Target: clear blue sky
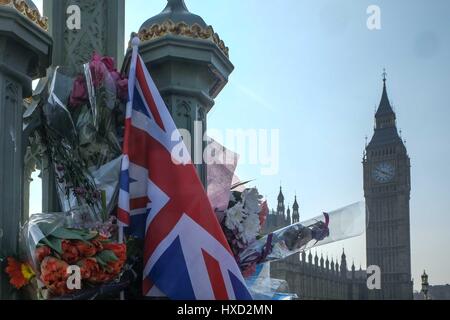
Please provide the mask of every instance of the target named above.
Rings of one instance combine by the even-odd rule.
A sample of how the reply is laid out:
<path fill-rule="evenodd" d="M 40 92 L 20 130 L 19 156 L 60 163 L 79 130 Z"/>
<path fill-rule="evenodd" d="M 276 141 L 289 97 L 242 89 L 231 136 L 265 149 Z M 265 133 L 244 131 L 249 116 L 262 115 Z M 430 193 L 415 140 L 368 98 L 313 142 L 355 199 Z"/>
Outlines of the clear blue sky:
<path fill-rule="evenodd" d="M 412 163 L 411 220 L 413 276 L 417 290 L 423 268 L 429 273 L 431 284 L 450 283 L 450 252 L 447 248 L 450 244 L 450 168 L 450 125 L 450 2 L 446 0 L 383 0 L 284 0 L 280 1 L 240 0 L 185 0 L 191 11 L 202 16 L 208 24 L 212 25 L 230 49 L 230 57 L 236 68 L 230 78 L 230 82 L 216 100 L 216 105 L 208 116 L 208 126 L 219 129 L 236 128 L 281 129 L 280 172 L 277 176 L 261 177 L 259 166 L 241 165 L 238 172 L 242 179 L 256 179 L 255 183 L 263 194 L 267 196 L 273 208 L 276 204 L 276 198 L 281 180 L 288 203 L 292 204 L 295 192 L 299 196 L 302 219 L 309 218 L 324 210 L 334 209 L 362 199 L 362 156 L 366 134 L 370 138 L 373 132 L 374 107 L 379 103 L 382 88 L 381 73 L 385 67 L 388 73 L 388 91 L 398 117 L 398 127 L 402 129 Z M 147 19 L 161 11 L 165 7 L 166 0 L 126 0 L 126 37 Z M 345 245 L 348 258 L 365 267 L 365 238 L 363 237 L 317 249 L 337 258 Z M 369 31 L 366 26 L 366 8 L 373 4 L 380 6 L 382 29 L 378 31 Z M 35 189 L 35 199 L 40 190 Z M 33 207 L 38 208 L 38 200 Z"/>

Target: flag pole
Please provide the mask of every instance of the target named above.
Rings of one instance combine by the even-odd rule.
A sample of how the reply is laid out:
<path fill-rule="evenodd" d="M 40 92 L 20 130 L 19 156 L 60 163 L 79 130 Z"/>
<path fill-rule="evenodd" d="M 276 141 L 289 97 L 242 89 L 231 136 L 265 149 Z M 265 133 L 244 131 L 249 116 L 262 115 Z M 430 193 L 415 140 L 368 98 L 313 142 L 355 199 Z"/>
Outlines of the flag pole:
<path fill-rule="evenodd" d="M 136 64 L 138 53 L 140 42 L 140 40 L 137 34 L 133 32 L 131 35 L 131 42 L 130 42 L 132 49 L 132 54 L 129 72 L 128 79 L 129 79 L 128 84 L 128 92 L 129 100 L 126 107 L 126 114 L 127 118 L 131 117 L 132 109 L 132 104 L 134 93 L 135 80 L 136 68 Z M 124 225 L 121 221 L 119 224 L 119 230 L 118 239 L 121 245 L 124 241 Z M 129 198 L 128 201 L 129 203 Z"/>
<path fill-rule="evenodd" d="M 131 40 L 132 54 L 129 72 L 128 79 L 129 79 L 128 84 L 128 92 L 129 100 L 126 107 L 126 118 L 131 117 L 132 109 L 132 103 L 133 99 L 135 82 L 136 66 L 137 59 L 139 46 L 140 44 L 140 40 L 137 34 L 133 32 L 131 36 Z M 118 240 L 119 244 L 124 244 L 124 230 L 125 224 L 119 221 L 118 236 Z M 125 295 L 124 291 L 120 291 L 120 300 L 125 300 Z M 129 203 L 129 198 L 128 201 Z"/>

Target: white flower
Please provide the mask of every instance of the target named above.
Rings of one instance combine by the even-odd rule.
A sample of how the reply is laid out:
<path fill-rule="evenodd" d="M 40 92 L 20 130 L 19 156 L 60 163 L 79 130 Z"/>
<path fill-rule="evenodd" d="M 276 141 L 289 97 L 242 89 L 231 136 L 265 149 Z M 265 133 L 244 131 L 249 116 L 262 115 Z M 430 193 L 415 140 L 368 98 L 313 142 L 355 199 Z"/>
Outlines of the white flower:
<path fill-rule="evenodd" d="M 242 193 L 242 197 L 246 211 L 249 215 L 258 215 L 261 209 L 260 208 L 260 200 L 261 196 L 259 194 L 257 189 L 255 188 L 251 188 L 253 189 L 247 189 Z"/>
<path fill-rule="evenodd" d="M 245 242 L 249 244 L 256 240 L 256 238 L 260 231 L 260 223 L 259 216 L 255 214 L 251 214 L 244 220 L 243 225 L 243 231 L 241 237 Z"/>
<path fill-rule="evenodd" d="M 237 230 L 240 232 L 244 231 L 243 230 L 243 222 L 245 214 L 244 215 L 243 205 L 242 203 L 238 203 L 233 207 L 231 208 L 226 211 L 226 215 L 225 226 L 230 230 L 235 231 L 233 230 Z"/>

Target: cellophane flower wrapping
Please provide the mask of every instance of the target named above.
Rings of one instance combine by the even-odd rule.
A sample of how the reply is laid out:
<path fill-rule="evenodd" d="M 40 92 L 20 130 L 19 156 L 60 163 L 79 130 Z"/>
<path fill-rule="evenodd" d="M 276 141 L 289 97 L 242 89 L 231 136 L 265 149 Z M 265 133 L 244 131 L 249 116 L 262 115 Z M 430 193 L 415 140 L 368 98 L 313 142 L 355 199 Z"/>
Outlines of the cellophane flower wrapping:
<path fill-rule="evenodd" d="M 287 293 L 289 289 L 288 283 L 284 280 L 271 278 L 270 273 L 270 263 L 262 263 L 257 265 L 255 272 L 252 275 L 245 278 L 246 283 L 249 290 L 254 300 L 293 300 L 299 297 L 295 294 Z"/>
<path fill-rule="evenodd" d="M 69 266 L 76 266 L 80 267 L 82 289 L 95 286 L 115 280 L 120 276 L 126 261 L 126 244 L 119 244 L 113 240 L 116 232 L 116 225 L 113 220 L 105 222 L 86 207 L 75 209 L 66 213 L 34 214 L 24 226 L 22 231 L 21 244 L 26 254 L 28 262 L 33 268 L 37 278 L 39 296 L 46 298 L 58 297 L 68 294 L 73 293 L 75 289 L 70 290 L 67 284 L 70 274 L 68 270 Z"/>
<path fill-rule="evenodd" d="M 253 242 L 244 250 L 239 255 L 239 261 L 242 269 L 245 269 L 252 265 L 284 259 L 295 254 L 315 247 L 361 235 L 365 229 L 365 202 L 359 202 L 340 209 L 327 213 L 305 222 L 293 224 L 262 237 Z"/>
<path fill-rule="evenodd" d="M 117 197 L 121 158 L 121 146 L 123 135 L 124 113 L 128 90 L 128 80 L 116 70 L 114 60 L 109 57 L 104 57 L 94 54 L 92 60 L 81 67 L 81 72 L 77 75 L 70 74 L 62 67 L 55 67 L 51 77 L 48 100 L 44 107 L 44 113 L 46 118 L 44 143 L 55 172 L 62 211 L 68 211 L 79 206 L 87 205 L 94 213 L 102 212 L 104 220 L 113 209 Z"/>

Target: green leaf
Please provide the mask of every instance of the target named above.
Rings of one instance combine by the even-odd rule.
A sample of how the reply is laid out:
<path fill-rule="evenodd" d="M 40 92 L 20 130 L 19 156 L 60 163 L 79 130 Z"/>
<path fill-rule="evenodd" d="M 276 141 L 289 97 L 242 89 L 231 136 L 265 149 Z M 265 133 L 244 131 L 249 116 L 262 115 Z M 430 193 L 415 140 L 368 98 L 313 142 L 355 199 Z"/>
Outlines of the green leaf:
<path fill-rule="evenodd" d="M 104 262 L 107 264 L 110 262 L 114 262 L 119 260 L 118 258 L 113 251 L 109 250 L 103 250 L 105 251 L 101 251 L 97 256 L 97 258 L 99 258 Z"/>
<path fill-rule="evenodd" d="M 66 229 L 72 232 L 80 235 L 83 239 L 84 240 L 88 241 L 93 239 L 97 237 L 98 236 L 98 232 L 96 231 L 83 230 L 75 229 Z"/>
<path fill-rule="evenodd" d="M 44 238 L 40 240 L 40 242 L 48 246 L 58 253 L 61 254 L 62 254 L 62 240 L 60 239 L 49 236 L 46 238 Z"/>
<path fill-rule="evenodd" d="M 96 260 L 99 265 L 104 269 L 108 266 L 107 263 L 98 256 L 96 256 Z"/>
<path fill-rule="evenodd" d="M 98 235 L 96 232 L 91 232 L 80 230 L 71 229 L 63 228 L 58 228 L 51 232 L 51 236 L 62 239 L 69 240 L 78 240 L 85 241 L 90 240 L 94 238 Z"/>
<path fill-rule="evenodd" d="M 37 224 L 39 228 L 45 236 L 50 236 L 53 230 L 54 232 L 55 226 L 57 224 L 53 223 L 39 222 L 41 223 L 37 223 Z M 59 227 L 55 227 L 57 228 L 59 228 Z"/>

